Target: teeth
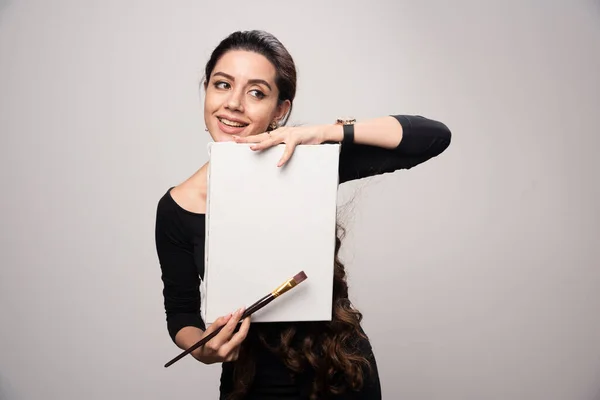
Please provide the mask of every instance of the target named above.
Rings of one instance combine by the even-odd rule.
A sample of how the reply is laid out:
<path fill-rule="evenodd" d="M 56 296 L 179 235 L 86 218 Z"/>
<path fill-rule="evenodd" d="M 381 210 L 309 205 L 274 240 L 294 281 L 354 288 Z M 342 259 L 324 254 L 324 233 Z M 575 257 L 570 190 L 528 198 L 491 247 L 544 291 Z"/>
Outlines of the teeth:
<path fill-rule="evenodd" d="M 247 125 L 243 124 L 225 119 L 224 118 L 220 118 L 220 121 L 226 125 L 233 127 L 243 127 Z"/>

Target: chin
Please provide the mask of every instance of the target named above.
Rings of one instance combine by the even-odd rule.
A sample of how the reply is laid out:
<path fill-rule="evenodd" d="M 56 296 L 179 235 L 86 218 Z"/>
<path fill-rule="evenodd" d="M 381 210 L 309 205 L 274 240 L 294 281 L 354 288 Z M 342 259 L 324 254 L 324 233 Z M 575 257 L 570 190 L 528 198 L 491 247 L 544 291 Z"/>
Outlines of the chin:
<path fill-rule="evenodd" d="M 234 141 L 232 136 L 227 134 L 222 133 L 218 133 L 220 134 L 216 136 L 215 141 L 216 142 L 232 142 Z"/>
<path fill-rule="evenodd" d="M 218 129 L 218 127 L 211 127 L 213 128 L 209 128 L 209 132 L 208 132 L 214 142 L 229 142 L 233 141 L 233 139 L 232 135 L 223 132 Z"/>

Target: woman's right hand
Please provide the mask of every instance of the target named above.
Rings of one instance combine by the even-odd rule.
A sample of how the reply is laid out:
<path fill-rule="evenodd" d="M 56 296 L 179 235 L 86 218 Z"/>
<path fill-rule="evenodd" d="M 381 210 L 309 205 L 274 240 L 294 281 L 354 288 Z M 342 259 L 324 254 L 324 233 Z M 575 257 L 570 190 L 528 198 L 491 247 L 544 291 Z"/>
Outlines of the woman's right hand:
<path fill-rule="evenodd" d="M 213 332 L 221 326 L 225 325 L 221 331 L 214 337 L 194 352 L 194 357 L 205 364 L 211 364 L 221 362 L 236 361 L 239 355 L 240 346 L 246 337 L 250 324 L 250 316 L 245 318 L 242 322 L 239 331 L 234 333 L 234 331 L 245 309 L 242 308 L 229 315 L 220 317 L 213 322 L 205 332 L 203 337 Z"/>

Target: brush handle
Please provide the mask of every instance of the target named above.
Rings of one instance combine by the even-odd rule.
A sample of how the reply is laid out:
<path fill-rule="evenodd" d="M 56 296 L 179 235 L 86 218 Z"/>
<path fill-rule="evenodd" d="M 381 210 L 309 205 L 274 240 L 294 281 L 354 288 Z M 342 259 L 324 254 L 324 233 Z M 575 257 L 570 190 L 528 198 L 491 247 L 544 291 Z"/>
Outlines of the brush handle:
<path fill-rule="evenodd" d="M 249 307 L 245 311 L 240 319 L 243 319 L 249 316 L 262 308 L 268 304 L 273 300 L 275 299 L 275 295 L 274 297 L 273 294 L 269 294 L 258 301 Z"/>
<path fill-rule="evenodd" d="M 167 363 L 166 363 L 164 367 L 166 368 L 168 367 L 185 356 L 189 354 L 199 347 L 203 345 L 215 336 L 222 330 L 223 326 L 222 326 L 217 329 L 206 336 L 204 337 L 192 346 L 191 347 L 184 351 Z"/>
<path fill-rule="evenodd" d="M 225 325 L 222 325 L 206 336 L 201 339 L 189 348 L 184 351 L 167 363 L 163 366 L 166 368 L 195 350 L 206 343 L 215 336 L 222 330 Z M 270 294 L 262 298 L 246 309 L 240 318 L 240 322 L 241 321 L 268 304 L 276 297 Z"/>

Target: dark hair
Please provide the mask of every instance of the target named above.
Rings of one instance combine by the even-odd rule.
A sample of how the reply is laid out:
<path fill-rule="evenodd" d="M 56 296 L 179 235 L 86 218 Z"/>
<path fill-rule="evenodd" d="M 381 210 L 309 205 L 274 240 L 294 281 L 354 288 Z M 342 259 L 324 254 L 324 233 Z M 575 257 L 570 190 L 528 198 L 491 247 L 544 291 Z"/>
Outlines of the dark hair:
<path fill-rule="evenodd" d="M 360 326 L 362 314 L 349 302 L 345 268 L 338 256 L 344 231 L 338 223 L 335 251 L 332 261 L 334 269 L 333 306 L 332 321 L 323 322 L 283 323 L 270 324 L 273 329 L 266 331 L 263 323 L 251 327 L 245 340 L 241 345 L 238 359 L 233 364 L 234 384 L 228 399 L 240 399 L 249 389 L 254 379 L 256 365 L 253 354 L 261 346 L 276 354 L 296 377 L 308 371 L 313 374 L 311 398 L 325 398 L 332 394 L 339 394 L 349 390 L 358 390 L 365 384 L 365 373 L 373 371 L 370 361 L 359 350 L 359 341 L 367 338 Z M 235 32 L 223 40 L 214 50 L 205 68 L 205 84 L 209 79 L 218 60 L 228 51 L 238 49 L 251 51 L 264 55 L 276 68 L 276 83 L 279 90 L 279 102 L 289 100 L 292 104 L 296 90 L 296 71 L 293 59 L 283 45 L 271 33 L 256 31 Z"/>
<path fill-rule="evenodd" d="M 279 103 L 289 100 L 291 104 L 290 109 L 284 119 L 280 124 L 285 125 L 291 113 L 296 92 L 297 78 L 297 74 L 295 64 L 293 59 L 287 50 L 279 40 L 271 34 L 260 30 L 253 30 L 249 31 L 238 31 L 231 34 L 223 40 L 220 43 L 213 51 L 210 58 L 205 67 L 205 85 L 210 78 L 215 66 L 221 57 L 229 51 L 236 50 L 242 50 L 251 51 L 262 55 L 268 59 L 273 65 L 276 71 L 276 78 L 275 82 L 279 91 Z"/>

